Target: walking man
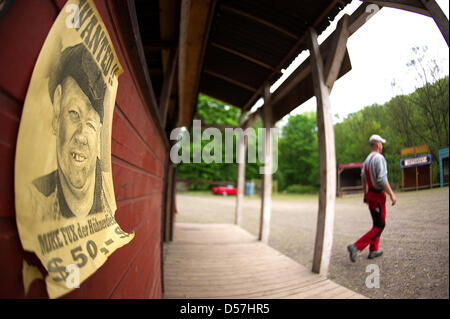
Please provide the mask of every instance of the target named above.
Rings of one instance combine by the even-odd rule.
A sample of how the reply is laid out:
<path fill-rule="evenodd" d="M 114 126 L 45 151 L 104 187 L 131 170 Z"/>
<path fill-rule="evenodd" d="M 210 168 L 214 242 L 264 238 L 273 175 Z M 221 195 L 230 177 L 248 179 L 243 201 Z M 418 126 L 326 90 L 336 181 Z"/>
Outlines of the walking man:
<path fill-rule="evenodd" d="M 364 192 L 364 202 L 368 204 L 373 222 L 373 227 L 353 244 L 347 246 L 351 262 L 355 262 L 359 252 L 369 245 L 369 253 L 368 258 L 371 259 L 381 256 L 384 252 L 378 247 L 381 234 L 385 226 L 386 208 L 386 191 L 391 199 L 392 205 L 396 204 L 396 197 L 392 190 L 388 181 L 386 160 L 382 154 L 383 144 L 387 141 L 378 135 L 372 135 L 369 139 L 372 152 L 367 156 L 362 169 L 361 174 Z"/>

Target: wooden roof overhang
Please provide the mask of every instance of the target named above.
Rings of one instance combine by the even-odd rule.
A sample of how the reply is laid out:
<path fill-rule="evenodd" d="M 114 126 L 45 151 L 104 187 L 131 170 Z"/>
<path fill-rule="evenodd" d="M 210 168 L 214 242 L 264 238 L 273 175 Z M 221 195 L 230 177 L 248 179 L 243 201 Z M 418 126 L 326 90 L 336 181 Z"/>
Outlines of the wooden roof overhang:
<path fill-rule="evenodd" d="M 164 99 L 164 83 L 170 69 L 171 57 L 176 59 L 176 71 L 178 78 L 173 80 L 171 92 L 168 97 L 169 102 L 165 114 L 168 127 L 183 126 L 190 126 L 195 112 L 198 93 L 205 94 L 247 111 L 263 94 L 263 88 L 266 83 L 273 83 L 282 75 L 281 70 L 288 67 L 298 54 L 307 48 L 305 39 L 307 28 L 311 26 L 321 33 L 350 0 L 259 0 L 136 0 L 135 3 L 143 49 L 156 99 L 159 105 Z M 278 102 L 285 107 L 273 107 L 277 114 L 287 114 L 286 99 L 295 107 L 313 95 L 310 78 L 305 78 L 300 85 L 306 85 L 296 93 L 286 95 Z M 343 69 L 340 75 L 344 74 L 352 68 L 347 53 Z"/>
<path fill-rule="evenodd" d="M 198 94 L 203 93 L 248 112 L 259 98 L 264 96 L 264 87 L 273 84 L 290 64 L 302 51 L 307 50 L 308 28 L 313 27 L 319 36 L 351 0 L 176 0 L 135 0 L 136 14 L 146 62 L 144 73 L 148 71 L 158 108 L 161 125 L 168 134 L 174 127 L 191 126 L 195 113 Z M 314 95 L 309 58 L 272 94 L 273 121 L 277 121 Z M 347 37 L 354 33 L 373 12 L 367 7 L 375 2 L 379 7 L 388 6 L 429 15 L 430 8 L 425 8 L 424 0 L 394 0 L 388 1 L 362 0 L 362 4 L 351 16 L 347 16 Z M 336 30 L 320 47 L 323 64 L 328 66 L 334 58 L 335 41 L 338 36 Z M 350 58 L 344 43 L 343 61 L 335 71 L 331 83 L 351 70 Z"/>
<path fill-rule="evenodd" d="M 171 129 L 176 127 L 177 123 L 179 98 L 178 80 L 178 52 L 180 28 L 180 20 L 181 0 L 135 0 L 134 2 L 136 19 L 137 19 L 139 29 L 141 50 L 145 60 L 142 67 L 148 69 L 148 72 L 158 108 L 160 123 L 168 135 Z"/>
<path fill-rule="evenodd" d="M 307 49 L 306 38 L 307 27 L 313 26 L 319 34 L 325 30 L 330 23 L 349 1 L 309 0 L 302 1 L 282 0 L 278 1 L 266 0 L 261 1 L 241 0 L 224 0 L 218 2 L 206 49 L 198 91 L 247 111 L 263 94 L 263 87 L 267 84 L 273 84 L 281 75 L 281 70 L 286 69 L 299 53 Z M 304 80 L 306 86 L 280 100 L 279 105 L 273 106 L 274 112 L 284 115 L 288 113 L 281 106 L 285 105 L 286 99 L 297 105 L 313 96 L 312 81 Z M 346 71 L 352 68 L 347 57 Z"/>

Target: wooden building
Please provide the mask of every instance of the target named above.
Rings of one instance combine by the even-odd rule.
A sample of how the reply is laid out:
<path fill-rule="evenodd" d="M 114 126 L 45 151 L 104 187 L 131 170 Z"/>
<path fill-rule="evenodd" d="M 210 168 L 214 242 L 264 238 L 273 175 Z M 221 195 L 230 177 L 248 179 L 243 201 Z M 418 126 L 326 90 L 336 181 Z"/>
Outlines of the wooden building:
<path fill-rule="evenodd" d="M 439 157 L 440 177 L 440 187 L 442 187 L 449 184 L 449 148 L 448 147 L 439 149 Z"/>
<path fill-rule="evenodd" d="M 400 166 L 402 170 L 402 190 L 409 190 L 414 189 L 416 190 L 424 188 L 430 188 L 433 186 L 432 169 L 432 158 L 428 144 L 414 147 L 402 148 L 401 153 Z"/>
<path fill-rule="evenodd" d="M 337 192 L 338 196 L 342 196 L 347 193 L 364 192 L 361 177 L 361 170 L 364 163 L 347 163 L 345 164 L 339 164 L 338 167 L 337 188 Z"/>
<path fill-rule="evenodd" d="M 319 46 L 317 38 L 350 0 L 270 1 L 236 0 L 94 0 L 109 33 L 124 72 L 120 77 L 112 128 L 112 169 L 117 206 L 116 219 L 124 231 L 136 233 L 134 240 L 111 255 L 104 265 L 65 298 L 163 298 L 163 242 L 173 239 L 176 173 L 169 157 L 171 144 L 170 133 L 176 127 L 190 127 L 195 114 L 197 97 L 200 92 L 234 105 L 242 110 L 241 127 L 246 128 L 256 116 L 262 116 L 264 127 L 270 128 L 285 115 L 310 98 L 316 95 L 320 167 L 320 197 L 313 265 L 312 271 L 326 276 L 331 254 L 336 186 L 336 166 L 334 140 L 329 94 L 334 82 L 352 68 L 346 45 L 347 39 L 361 27 L 374 12 L 367 7 L 373 4 L 404 9 L 433 17 L 448 44 L 448 20 L 433 0 L 362 1 L 360 7 L 350 16 L 344 14 L 332 35 Z M 15 219 L 14 194 L 14 163 L 15 149 L 22 108 L 34 65 L 53 22 L 65 4 L 65 0 L 13 0 L 0 16 L 0 172 L 2 182 L 0 189 L 0 298 L 47 297 L 44 281 L 38 280 L 33 283 L 28 294 L 24 295 L 22 280 L 22 259 L 37 263 L 35 256 L 22 250 Z M 263 188 L 259 239 L 266 244 L 269 238 L 272 187 L 270 130 L 266 130 L 266 172 L 263 176 Z M 295 57 L 304 50 L 309 50 L 311 56 L 273 93 L 269 89 Z M 239 164 L 236 224 L 242 223 L 245 164 Z M 264 97 L 264 106 L 252 114 L 248 114 L 254 103 Z M 238 147 L 245 150 L 243 140 Z"/>

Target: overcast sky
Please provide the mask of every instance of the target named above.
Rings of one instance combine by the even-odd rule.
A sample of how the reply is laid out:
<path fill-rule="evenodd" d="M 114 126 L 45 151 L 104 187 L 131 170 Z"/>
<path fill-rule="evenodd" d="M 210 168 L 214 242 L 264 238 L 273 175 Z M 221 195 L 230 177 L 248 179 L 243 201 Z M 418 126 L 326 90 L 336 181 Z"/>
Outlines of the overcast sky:
<path fill-rule="evenodd" d="M 428 56 L 437 60 L 445 75 L 448 75 L 449 63 L 449 49 L 443 37 L 433 19 L 420 14 L 389 8 L 382 8 L 355 33 L 349 38 L 347 45 L 353 69 L 336 82 L 330 96 L 332 113 L 339 116 L 340 120 L 344 119 L 347 115 L 374 103 L 383 104 L 399 93 L 407 94 L 414 91 L 417 86 L 413 73 L 407 68 L 406 64 L 412 57 L 412 46 L 428 46 Z M 293 110 L 290 114 L 297 114 L 316 109 L 315 97 Z M 351 14 L 362 2 L 358 0 L 353 0 L 337 18 L 337 20 L 345 13 Z M 449 5 L 448 0 L 437 0 L 448 19 Z M 334 30 L 336 24 L 332 24 L 319 38 L 320 44 L 326 36 Z M 395 92 L 392 88 L 391 83 L 395 78 L 398 88 Z M 296 62 L 298 62 L 310 53 L 305 52 Z M 295 62 L 286 72 L 286 76 L 295 66 Z M 281 123 L 287 121 L 286 116 Z M 335 117 L 335 122 L 339 120 Z"/>

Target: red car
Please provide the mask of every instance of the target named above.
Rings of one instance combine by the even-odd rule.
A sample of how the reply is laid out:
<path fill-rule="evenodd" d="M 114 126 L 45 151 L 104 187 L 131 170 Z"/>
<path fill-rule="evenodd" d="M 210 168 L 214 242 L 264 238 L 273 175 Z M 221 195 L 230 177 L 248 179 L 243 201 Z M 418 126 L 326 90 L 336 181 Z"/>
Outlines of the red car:
<path fill-rule="evenodd" d="M 211 192 L 212 190 L 213 194 L 220 194 L 224 196 L 232 195 L 236 195 L 237 194 L 237 190 L 234 186 L 230 185 L 226 186 L 222 186 L 212 187 Z"/>

